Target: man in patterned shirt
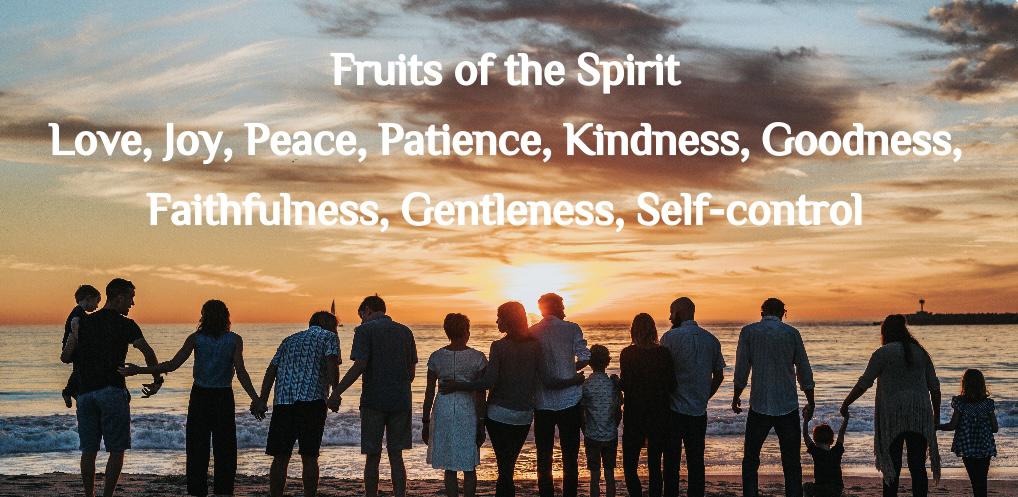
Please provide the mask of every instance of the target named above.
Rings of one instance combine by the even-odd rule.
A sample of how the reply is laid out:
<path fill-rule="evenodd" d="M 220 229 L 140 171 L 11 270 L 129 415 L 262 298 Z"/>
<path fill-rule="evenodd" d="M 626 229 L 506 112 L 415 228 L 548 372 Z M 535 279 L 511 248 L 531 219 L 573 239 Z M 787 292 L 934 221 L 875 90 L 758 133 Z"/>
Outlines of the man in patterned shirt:
<path fill-rule="evenodd" d="M 260 395 L 261 405 L 251 407 L 256 416 L 264 417 L 269 393 L 275 383 L 274 405 L 269 429 L 266 452 L 273 457 L 270 473 L 270 496 L 282 497 L 289 462 L 295 442 L 299 442 L 299 450 L 303 468 L 302 479 L 305 496 L 313 497 L 317 495 L 319 473 L 318 458 L 328 408 L 337 413 L 340 402 L 338 387 L 339 343 L 337 332 L 338 321 L 330 312 L 320 311 L 311 316 L 308 329 L 291 335 L 282 341 L 265 373 Z"/>

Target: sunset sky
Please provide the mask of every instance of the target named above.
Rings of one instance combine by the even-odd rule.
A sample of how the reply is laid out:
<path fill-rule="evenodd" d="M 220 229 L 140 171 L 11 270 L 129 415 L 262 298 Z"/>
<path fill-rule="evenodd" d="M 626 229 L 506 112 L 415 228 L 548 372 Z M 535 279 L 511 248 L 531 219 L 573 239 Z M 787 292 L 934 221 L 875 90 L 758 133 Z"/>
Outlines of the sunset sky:
<path fill-rule="evenodd" d="M 1017 311 L 1018 302 L 1018 3 L 958 2 L 751 1 L 617 3 L 609 0 L 531 1 L 408 0 L 403 2 L 270 2 L 122 4 L 6 2 L 0 12 L 0 324 L 61 322 L 73 304 L 72 292 L 82 282 L 101 288 L 115 275 L 132 279 L 139 288 L 132 316 L 142 322 L 194 322 L 204 299 L 225 299 L 237 322 L 299 322 L 335 298 L 340 318 L 353 323 L 361 296 L 378 293 L 388 300 L 393 317 L 411 323 L 437 322 L 448 312 L 465 312 L 476 322 L 493 322 L 497 304 L 520 298 L 530 311 L 545 290 L 563 293 L 571 319 L 625 321 L 641 310 L 665 320 L 669 301 L 682 294 L 696 300 L 701 321 L 754 319 L 764 298 L 777 295 L 789 305 L 791 320 L 877 319 L 889 313 L 912 311 L 921 295 L 933 311 Z M 377 121 L 397 121 L 411 128 L 446 122 L 456 129 L 538 130 L 554 148 L 562 141 L 562 121 L 597 121 L 615 129 L 634 129 L 642 122 L 672 130 L 737 130 L 755 154 L 751 160 L 690 158 L 571 158 L 558 153 L 549 164 L 533 159 L 418 159 L 373 155 L 361 165 L 353 159 L 245 157 L 206 166 L 195 160 L 144 163 L 133 158 L 76 159 L 50 156 L 50 121 L 67 129 L 140 130 L 161 154 L 164 124 L 224 131 L 235 150 L 241 149 L 245 121 L 286 129 L 353 129 L 371 149 Z M 608 96 L 570 83 L 560 88 L 464 88 L 449 84 L 432 88 L 334 87 L 330 52 L 354 52 L 360 59 L 391 60 L 403 52 L 447 64 L 489 51 L 502 55 L 523 50 L 540 59 L 570 61 L 588 49 L 604 56 L 674 54 L 682 61 L 682 87 L 621 89 Z M 288 192 L 303 199 L 377 200 L 395 223 L 386 234 L 370 228 L 150 227 L 146 191 L 186 196 L 211 193 Z M 850 191 L 864 194 L 864 225 L 860 227 L 734 227 L 718 221 L 697 228 L 639 227 L 633 216 L 636 195 L 647 190 L 671 198 L 684 191 L 711 191 L 721 203 L 734 199 L 847 198 Z M 397 220 L 401 198 L 413 190 L 444 199 L 476 198 L 496 191 L 521 200 L 611 199 L 627 219 L 626 230 L 566 228 L 412 228 Z M 950 130 L 964 158 L 766 158 L 758 142 L 764 125 L 779 120 L 804 130 L 844 130 L 857 121 L 873 129 Z"/>

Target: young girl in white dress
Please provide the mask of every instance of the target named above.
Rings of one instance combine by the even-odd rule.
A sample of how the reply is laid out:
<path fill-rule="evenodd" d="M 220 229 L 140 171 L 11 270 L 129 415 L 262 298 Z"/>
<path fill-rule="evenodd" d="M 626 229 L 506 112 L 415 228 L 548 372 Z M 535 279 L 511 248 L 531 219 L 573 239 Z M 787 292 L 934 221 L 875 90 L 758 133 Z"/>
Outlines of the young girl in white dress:
<path fill-rule="evenodd" d="M 436 469 L 443 469 L 447 497 L 456 497 L 458 493 L 457 472 L 463 472 L 464 497 L 474 497 L 476 493 L 476 467 L 480 464 L 479 449 L 484 440 L 484 392 L 461 391 L 436 394 L 436 383 L 440 380 L 453 380 L 459 382 L 469 382 L 477 379 L 488 363 L 483 353 L 467 346 L 470 335 L 468 317 L 456 313 L 445 316 L 444 329 L 451 343 L 432 353 L 428 361 L 427 383 L 422 418 L 422 440 L 428 447 L 428 462 Z"/>

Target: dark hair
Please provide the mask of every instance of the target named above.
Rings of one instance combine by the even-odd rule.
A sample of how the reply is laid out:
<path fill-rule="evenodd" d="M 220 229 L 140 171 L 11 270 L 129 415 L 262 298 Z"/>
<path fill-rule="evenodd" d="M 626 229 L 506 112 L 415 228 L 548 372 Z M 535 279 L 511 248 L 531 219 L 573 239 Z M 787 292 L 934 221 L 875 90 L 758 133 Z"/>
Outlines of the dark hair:
<path fill-rule="evenodd" d="M 821 444 L 834 444 L 834 432 L 831 426 L 825 422 L 814 427 L 813 432 L 813 438 L 816 443 Z"/>
<path fill-rule="evenodd" d="M 221 336 L 229 332 L 231 328 L 230 313 L 225 303 L 220 300 L 209 300 L 202 306 L 200 320 L 196 332 L 215 337 Z"/>
<path fill-rule="evenodd" d="M 520 302 L 514 301 L 510 301 L 498 306 L 497 315 L 499 322 L 503 324 L 500 328 L 505 328 L 505 332 L 508 338 L 518 341 L 529 338 L 529 326 L 526 313 L 525 308 Z"/>
<path fill-rule="evenodd" d="M 903 315 L 897 314 L 893 314 L 886 317 L 881 326 L 881 341 L 882 345 L 899 342 L 902 343 L 904 360 L 908 366 L 912 366 L 914 362 L 909 345 L 914 345 L 918 348 L 929 358 L 928 353 L 909 331 L 906 324 L 906 319 Z"/>
<path fill-rule="evenodd" d="M 684 313 L 690 320 L 695 314 L 695 305 L 691 299 L 687 297 L 681 297 L 674 300 L 670 305 L 671 321 L 673 326 L 677 327 L 681 325 L 682 319 L 683 316 L 679 316 L 680 311 L 685 311 Z"/>
<path fill-rule="evenodd" d="M 630 332 L 633 345 L 650 345 L 658 343 L 658 335 L 655 321 L 648 313 L 640 313 L 635 316 L 632 323 Z"/>
<path fill-rule="evenodd" d="M 785 304 L 778 298 L 771 297 L 764 301 L 761 306 L 761 310 L 764 315 L 775 316 L 780 318 L 784 316 L 786 312 Z"/>
<path fill-rule="evenodd" d="M 78 287 L 74 294 L 75 302 L 80 302 L 86 299 L 90 298 L 97 299 L 101 299 L 101 295 L 99 291 L 92 285 L 85 284 Z"/>
<path fill-rule="evenodd" d="M 384 300 L 377 294 L 363 298 L 362 302 L 358 308 L 358 312 L 370 311 L 371 312 L 386 312 L 386 306 Z"/>
<path fill-rule="evenodd" d="M 470 322 L 468 317 L 459 313 L 449 313 L 445 318 L 443 325 L 443 327 L 447 337 L 452 341 L 463 340 L 468 336 L 470 327 Z"/>
<path fill-rule="evenodd" d="M 106 297 L 108 301 L 130 293 L 131 291 L 135 290 L 134 284 L 128 280 L 120 278 L 115 278 L 108 283 L 105 289 Z"/>
<path fill-rule="evenodd" d="M 983 373 L 977 369 L 967 369 L 964 373 L 962 379 L 960 396 L 967 402 L 973 403 L 981 401 L 989 397 L 989 394 Z"/>
<path fill-rule="evenodd" d="M 565 318 L 564 305 L 563 298 L 557 294 L 553 293 L 546 293 L 538 298 L 538 304 L 542 314 L 557 316 L 560 320 Z"/>
<path fill-rule="evenodd" d="M 338 321 L 335 315 L 327 311 L 316 311 L 311 317 L 309 321 L 309 326 L 316 326 L 333 332 L 337 331 Z"/>
<path fill-rule="evenodd" d="M 598 344 L 593 346 L 589 349 L 591 354 L 589 363 L 593 370 L 602 370 L 606 368 L 610 361 L 610 354 L 607 348 L 602 345 Z"/>

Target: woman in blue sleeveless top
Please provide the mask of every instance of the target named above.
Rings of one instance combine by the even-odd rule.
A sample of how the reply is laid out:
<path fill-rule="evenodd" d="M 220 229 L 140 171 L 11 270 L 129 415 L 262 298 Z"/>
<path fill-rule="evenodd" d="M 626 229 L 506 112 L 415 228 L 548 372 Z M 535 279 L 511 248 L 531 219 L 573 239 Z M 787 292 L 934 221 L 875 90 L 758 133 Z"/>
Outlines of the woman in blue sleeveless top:
<path fill-rule="evenodd" d="M 244 364 L 243 355 L 243 342 L 240 336 L 232 332 L 229 311 L 221 300 L 209 300 L 202 307 L 200 321 L 196 331 L 188 336 L 178 353 L 171 360 L 154 367 L 142 367 L 132 364 L 125 365 L 120 371 L 126 376 L 138 374 L 167 373 L 177 370 L 194 352 L 193 378 L 194 382 L 191 390 L 186 423 L 186 474 L 188 494 L 195 496 L 208 496 L 209 441 L 211 437 L 215 468 L 213 488 L 215 495 L 233 495 L 237 455 L 235 407 L 232 385 L 234 372 L 255 406 L 260 402 Z"/>

